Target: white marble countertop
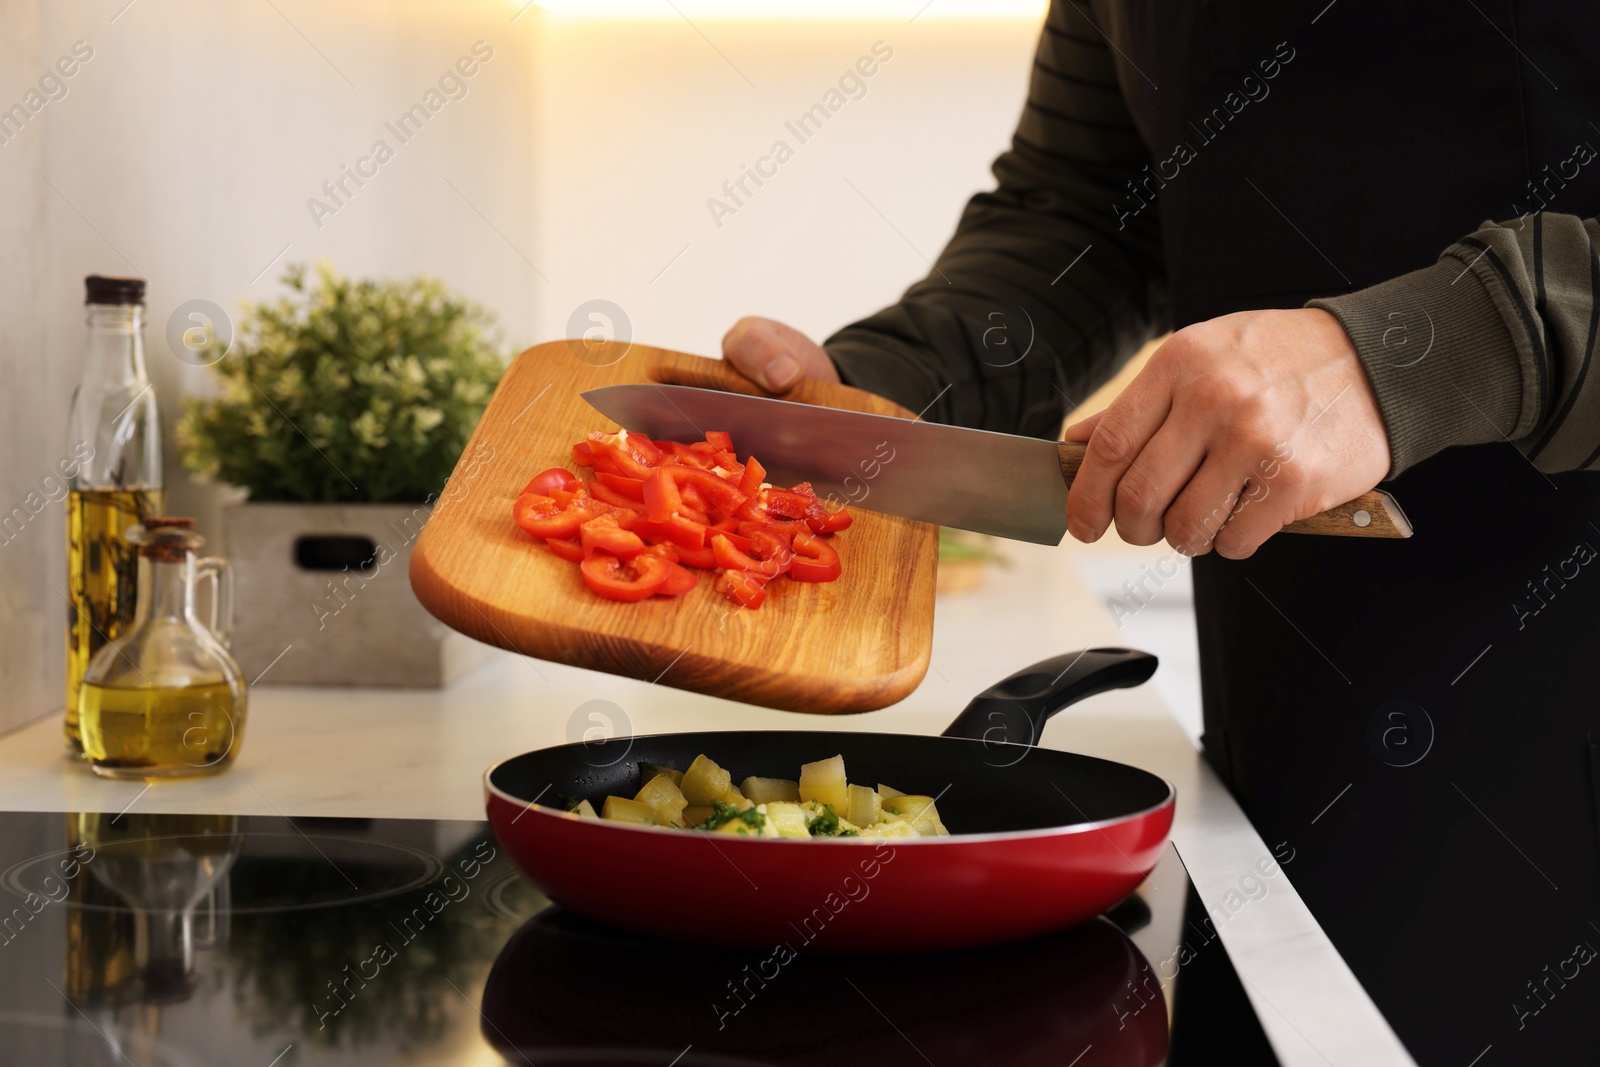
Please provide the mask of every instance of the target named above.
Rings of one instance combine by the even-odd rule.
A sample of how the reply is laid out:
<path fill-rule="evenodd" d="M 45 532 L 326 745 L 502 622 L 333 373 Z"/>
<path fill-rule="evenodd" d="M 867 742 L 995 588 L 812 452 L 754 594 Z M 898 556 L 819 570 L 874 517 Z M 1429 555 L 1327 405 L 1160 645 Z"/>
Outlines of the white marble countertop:
<path fill-rule="evenodd" d="M 398 690 L 256 687 L 237 765 L 217 778 L 154 784 L 102 780 L 65 756 L 54 716 L 0 738 L 0 809 L 12 810 L 221 812 L 253 815 L 482 819 L 481 775 L 487 766 L 520 751 L 580 739 L 593 721 L 573 713 L 588 701 L 611 701 L 618 732 L 648 733 L 719 728 L 822 728 L 937 734 L 982 688 L 1037 660 L 1077 648 L 1120 643 L 1110 619 L 1073 573 L 1071 550 L 1008 543 L 1015 567 L 992 571 L 983 589 L 940 599 L 929 676 L 907 700 L 881 712 L 828 719 L 763 709 L 507 654 L 444 690 Z M 1057 716 L 1042 743 L 1138 765 L 1173 781 L 1179 798 L 1173 838 L 1218 932 L 1284 1064 L 1407 1064 L 1412 1062 L 1291 886 L 1292 864 L 1263 879 L 1256 867 L 1278 846 L 1261 840 L 1149 685 L 1098 696 Z"/>

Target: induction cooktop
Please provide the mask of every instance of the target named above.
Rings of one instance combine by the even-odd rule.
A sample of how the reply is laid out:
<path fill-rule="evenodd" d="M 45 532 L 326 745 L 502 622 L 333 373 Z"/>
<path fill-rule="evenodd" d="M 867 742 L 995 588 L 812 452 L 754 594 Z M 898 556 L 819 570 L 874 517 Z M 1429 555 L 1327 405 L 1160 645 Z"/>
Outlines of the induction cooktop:
<path fill-rule="evenodd" d="M 521 880 L 483 822 L 142 814 L 0 812 L 0 1064 L 111 1067 L 524 1064 L 534 1067 L 605 1064 L 726 1067 L 741 1065 L 1137 1065 L 1276 1062 L 1220 940 L 1172 846 L 1144 886 L 1105 917 L 1055 935 L 1001 947 L 926 955 L 830 956 L 800 951 L 742 952 L 652 939 L 595 924 L 553 904 Z"/>

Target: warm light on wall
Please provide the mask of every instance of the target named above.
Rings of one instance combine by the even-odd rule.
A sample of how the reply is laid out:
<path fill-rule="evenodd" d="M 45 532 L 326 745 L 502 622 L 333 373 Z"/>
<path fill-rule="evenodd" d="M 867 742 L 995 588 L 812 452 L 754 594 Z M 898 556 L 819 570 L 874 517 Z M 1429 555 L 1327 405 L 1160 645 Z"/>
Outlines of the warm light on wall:
<path fill-rule="evenodd" d="M 781 19 L 904 18 L 908 19 L 1042 18 L 1048 5 L 1047 0 L 533 0 L 533 6 L 562 19 L 602 18 Z M 511 0 L 514 7 L 525 7 L 529 0 Z"/>

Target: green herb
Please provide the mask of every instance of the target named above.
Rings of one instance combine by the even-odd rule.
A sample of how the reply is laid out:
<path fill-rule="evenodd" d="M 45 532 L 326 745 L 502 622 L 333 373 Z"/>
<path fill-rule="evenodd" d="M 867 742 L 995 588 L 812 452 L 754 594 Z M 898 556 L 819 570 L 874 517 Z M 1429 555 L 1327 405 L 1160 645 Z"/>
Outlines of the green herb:
<path fill-rule="evenodd" d="M 902 814 L 897 808 L 884 806 L 881 811 L 891 814 L 898 815 Z"/>
<path fill-rule="evenodd" d="M 559 795 L 555 798 L 564 811 L 571 812 L 576 811 L 583 801 L 582 797 Z"/>
<path fill-rule="evenodd" d="M 290 266 L 282 278 L 289 291 L 285 298 L 247 305 L 231 352 L 213 366 L 222 386 L 216 398 L 188 400 L 176 432 L 185 465 L 201 479 L 247 487 L 251 501 L 424 503 L 441 493 L 504 368 L 490 315 L 431 278 L 397 281 L 351 280 L 322 265 L 309 281 L 304 266 Z M 476 468 L 464 465 L 457 477 L 468 478 Z"/>
<path fill-rule="evenodd" d="M 717 801 L 712 803 L 713 813 L 699 824 L 696 829 L 710 831 L 736 820 L 741 821 L 754 830 L 761 831 L 766 825 L 766 816 L 753 808 L 742 810 L 736 805 Z"/>
<path fill-rule="evenodd" d="M 822 814 L 818 815 L 808 823 L 808 829 L 812 836 L 850 836 L 853 832 L 841 829 L 839 817 L 830 805 L 824 803 Z"/>

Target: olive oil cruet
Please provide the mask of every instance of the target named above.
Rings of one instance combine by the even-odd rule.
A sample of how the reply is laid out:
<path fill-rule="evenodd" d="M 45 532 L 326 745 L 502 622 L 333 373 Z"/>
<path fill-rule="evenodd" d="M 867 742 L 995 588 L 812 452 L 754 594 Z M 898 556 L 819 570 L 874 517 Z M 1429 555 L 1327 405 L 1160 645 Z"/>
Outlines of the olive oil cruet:
<path fill-rule="evenodd" d="M 88 666 L 79 695 L 79 714 L 86 754 L 96 774 L 120 778 L 162 778 L 214 774 L 226 768 L 236 756 L 245 719 L 247 688 L 241 668 L 226 649 L 232 627 L 232 570 L 226 561 L 215 556 L 197 560 L 196 551 L 203 543 L 189 518 L 150 518 L 128 530 L 127 539 L 138 548 L 138 602 L 132 627 L 97 652 Z M 200 623 L 195 610 L 196 583 L 202 578 L 214 582 L 210 626 Z"/>

